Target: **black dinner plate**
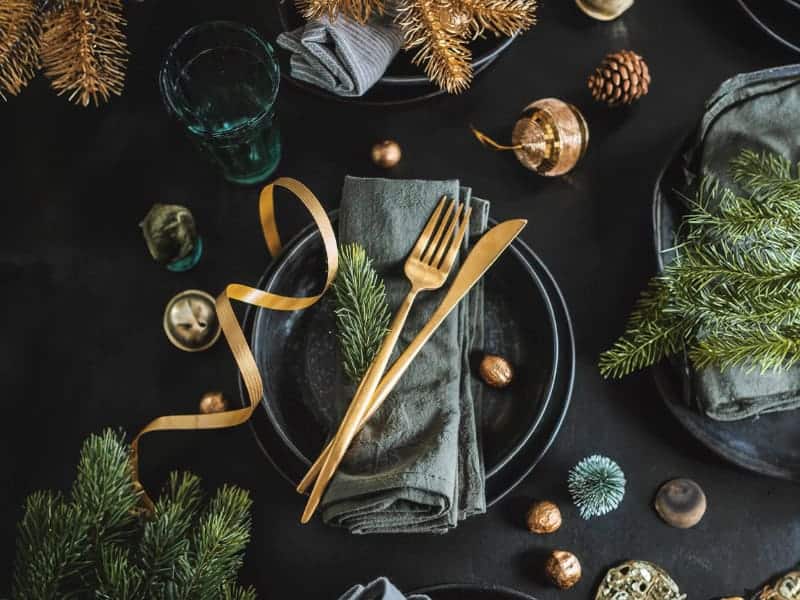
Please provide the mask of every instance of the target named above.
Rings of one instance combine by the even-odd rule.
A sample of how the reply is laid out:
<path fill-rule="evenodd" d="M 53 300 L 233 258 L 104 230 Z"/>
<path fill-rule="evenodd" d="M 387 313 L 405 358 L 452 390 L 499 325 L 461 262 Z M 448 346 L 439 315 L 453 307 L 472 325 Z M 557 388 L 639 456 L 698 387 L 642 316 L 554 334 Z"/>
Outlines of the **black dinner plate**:
<path fill-rule="evenodd" d="M 428 596 L 433 600 L 536 600 L 534 597 L 505 587 L 493 585 L 459 584 L 443 584 L 424 588 L 411 593 L 416 594 L 424 594 Z"/>
<path fill-rule="evenodd" d="M 765 33 L 774 40 L 793 51 L 800 53 L 800 0 L 736 0 L 748 17 L 752 21 Z"/>
<path fill-rule="evenodd" d="M 392 62 L 384 75 L 367 93 L 360 97 L 341 97 L 290 76 L 289 52 L 278 48 L 282 77 L 292 84 L 312 94 L 328 99 L 365 105 L 396 105 L 412 103 L 439 96 L 445 92 L 427 78 L 421 68 L 411 62 L 412 54 L 402 51 L 398 55 Z M 490 36 L 479 38 L 469 44 L 472 55 L 473 76 L 477 76 L 499 57 L 514 40 L 516 36 L 506 37 Z M 304 20 L 297 10 L 293 0 L 275 0 L 282 30 L 291 31 L 303 25 Z"/>
<path fill-rule="evenodd" d="M 482 415 L 483 451 L 487 477 L 492 477 L 520 450 L 539 424 L 554 386 L 558 346 L 554 313 L 543 283 L 518 251 L 512 248 L 494 264 L 485 279 L 485 351 L 506 356 L 515 367 L 515 383 L 506 390 L 483 389 Z M 264 381 L 263 405 L 277 434 L 296 457 L 308 467 L 332 433 L 326 429 L 322 418 L 310 407 L 346 406 L 347 399 L 340 397 L 343 389 L 337 343 L 332 333 L 335 328 L 330 296 L 306 310 L 293 312 L 260 310 L 256 314 L 251 344 Z M 262 284 L 267 291 L 292 296 L 310 296 L 324 284 L 325 268 L 320 233 L 315 227 L 311 227 L 287 248 L 283 256 L 270 267 Z M 338 422 L 340 416 L 329 416 L 327 422 Z"/>
<path fill-rule="evenodd" d="M 570 403 L 575 369 L 574 342 L 571 324 L 566 304 L 554 279 L 542 262 L 525 243 L 518 239 L 512 243 L 512 249 L 524 259 L 526 267 L 537 274 L 554 309 L 558 350 L 555 373 L 551 394 L 538 421 L 534 434 L 529 436 L 509 461 L 491 477 L 487 478 L 486 489 L 487 504 L 491 506 L 501 499 L 526 478 L 550 448 L 562 425 Z M 279 434 L 266 410 L 259 410 L 249 422 L 257 442 L 266 457 L 281 475 L 294 486 L 306 472 L 308 464 L 291 451 Z M 248 307 L 244 320 L 245 331 L 252 331 L 257 309 Z M 243 403 L 248 402 L 240 379 L 240 398 Z M 261 288 L 265 283 L 269 270 L 260 283 Z"/>
<path fill-rule="evenodd" d="M 697 403 L 692 385 L 691 367 L 686 361 L 677 359 L 663 361 L 652 368 L 659 392 L 671 412 L 691 435 L 724 459 L 748 470 L 768 476 L 800 482 L 800 410 L 768 414 L 733 422 L 716 421 L 702 414 L 696 409 Z M 686 210 L 675 199 L 674 182 L 681 179 L 682 157 L 695 139 L 690 136 L 656 181 L 653 205 L 653 224 L 657 257 L 661 249 L 673 246 L 672 233 Z"/>

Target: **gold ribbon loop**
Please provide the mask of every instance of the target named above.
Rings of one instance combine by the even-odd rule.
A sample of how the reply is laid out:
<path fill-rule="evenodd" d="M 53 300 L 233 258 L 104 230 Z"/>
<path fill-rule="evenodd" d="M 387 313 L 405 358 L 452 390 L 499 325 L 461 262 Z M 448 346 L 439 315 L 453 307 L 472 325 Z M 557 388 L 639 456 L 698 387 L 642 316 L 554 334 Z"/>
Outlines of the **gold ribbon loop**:
<path fill-rule="evenodd" d="M 212 414 L 193 414 L 161 416 L 148 423 L 134 438 L 131 445 L 134 483 L 144 491 L 139 479 L 138 451 L 140 438 L 146 433 L 154 431 L 214 429 L 237 426 L 248 421 L 259 404 L 263 394 L 263 384 L 260 372 L 231 304 L 233 300 L 272 310 L 290 311 L 307 308 L 320 300 L 334 280 L 338 269 L 338 256 L 336 239 L 332 225 L 325 210 L 311 191 L 299 181 L 289 178 L 279 178 L 262 190 L 259 200 L 259 213 L 263 234 L 270 254 L 275 258 L 280 252 L 282 247 L 275 217 L 274 191 L 277 186 L 293 193 L 307 209 L 321 234 L 327 261 L 327 277 L 323 288 L 318 295 L 307 297 L 291 297 L 267 292 L 241 284 L 229 284 L 216 300 L 217 316 L 222 330 L 242 376 L 250 402 L 248 407 Z M 148 509 L 153 510 L 152 502 L 145 492 L 142 499 Z"/>

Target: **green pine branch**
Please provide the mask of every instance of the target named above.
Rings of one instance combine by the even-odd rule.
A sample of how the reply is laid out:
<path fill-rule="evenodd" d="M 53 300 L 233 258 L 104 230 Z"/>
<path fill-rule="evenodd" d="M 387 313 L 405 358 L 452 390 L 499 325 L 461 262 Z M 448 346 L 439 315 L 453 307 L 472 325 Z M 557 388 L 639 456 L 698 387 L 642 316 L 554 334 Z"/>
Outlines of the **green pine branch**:
<path fill-rule="evenodd" d="M 789 162 L 778 156 L 745 151 L 731 163 L 732 176 L 748 196 L 738 195 L 709 177 L 702 182 L 694 198 L 687 201 L 689 212 L 679 228 L 674 260 L 649 285 L 634 308 L 624 333 L 599 359 L 600 372 L 606 377 L 620 377 L 648 366 L 687 347 L 689 356 L 698 369 L 714 365 L 723 369 L 738 366 L 765 371 L 786 368 L 800 361 L 800 188 L 800 179 Z"/>
<path fill-rule="evenodd" d="M 122 435 L 109 430 L 87 438 L 81 452 L 76 479 L 68 496 L 51 492 L 36 492 L 27 499 L 23 518 L 18 525 L 17 550 L 13 574 L 12 597 L 19 600 L 90 598 L 114 600 L 149 600 L 155 598 L 170 598 L 255 600 L 254 589 L 237 586 L 236 577 L 250 533 L 250 499 L 246 491 L 225 485 L 206 505 L 197 476 L 172 473 L 151 517 L 143 520 L 137 508 L 139 494 L 133 484 L 129 450 Z"/>
<path fill-rule="evenodd" d="M 363 247 L 355 243 L 341 247 L 339 253 L 340 265 L 333 287 L 336 303 L 335 311 L 339 344 L 342 354 L 345 374 L 353 382 L 357 382 L 362 378 L 378 351 L 388 329 L 390 314 L 384 283 L 373 267 Z"/>

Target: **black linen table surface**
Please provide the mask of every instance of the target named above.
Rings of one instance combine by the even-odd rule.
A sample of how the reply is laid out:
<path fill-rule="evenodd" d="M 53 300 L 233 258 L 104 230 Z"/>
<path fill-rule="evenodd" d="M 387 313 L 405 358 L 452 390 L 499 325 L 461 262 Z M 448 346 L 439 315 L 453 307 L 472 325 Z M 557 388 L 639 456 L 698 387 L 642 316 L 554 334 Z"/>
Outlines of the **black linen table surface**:
<path fill-rule="evenodd" d="M 313 98 L 283 82 L 278 101 L 284 156 L 276 174 L 302 179 L 328 208 L 337 208 L 344 175 L 383 176 L 369 161 L 370 145 L 386 137 L 399 140 L 405 155 L 392 177 L 466 180 L 479 197 L 491 198 L 494 218 L 524 217 L 530 221 L 522 235 L 553 271 L 566 296 L 574 320 L 578 357 L 573 404 L 555 446 L 530 477 L 503 502 L 444 536 L 352 536 L 316 521 L 298 525 L 304 502 L 263 458 L 247 426 L 224 431 L 153 434 L 142 442 L 143 483 L 156 491 L 173 468 L 201 474 L 207 490 L 227 482 L 252 490 L 254 527 L 241 576 L 265 598 L 335 598 L 355 583 L 386 575 L 404 590 L 445 582 L 488 582 L 516 588 L 542 599 L 590 598 L 607 568 L 629 558 L 660 563 L 693 599 L 737 595 L 800 561 L 800 489 L 796 484 L 764 478 L 726 464 L 684 432 L 665 407 L 648 372 L 610 383 L 600 378 L 595 359 L 622 330 L 628 310 L 655 267 L 650 220 L 652 189 L 658 172 L 702 112 L 702 103 L 723 80 L 737 73 L 799 60 L 749 24 L 733 0 L 708 2 L 639 0 L 621 19 L 610 23 L 591 22 L 568 0 L 548 0 L 539 9 L 540 24 L 519 40 L 462 95 L 399 108 L 366 108 Z M 5 305 L 0 313 L 0 396 L 5 404 L 0 435 L 0 597 L 10 589 L 15 532 L 25 495 L 42 488 L 65 489 L 71 483 L 82 438 L 107 426 L 121 426 L 132 436 L 148 419 L 162 414 L 195 412 L 201 393 L 220 388 L 236 403 L 236 368 L 224 341 L 201 355 L 184 354 L 167 343 L 160 324 L 165 302 L 180 289 L 199 288 L 216 294 L 227 282 L 255 283 L 269 261 L 257 221 L 258 187 L 234 187 L 206 164 L 162 108 L 156 74 L 165 49 L 187 27 L 213 17 L 245 21 L 268 37 L 276 24 L 270 1 L 180 2 L 149 0 L 127 5 L 131 59 L 125 94 L 99 109 L 80 109 L 55 96 L 42 77 L 0 108 L 3 226 L 0 241 L 0 277 Z M 541 178 L 519 166 L 511 153 L 491 153 L 470 137 L 469 122 L 503 141 L 528 102 L 551 95 L 573 103 L 585 111 L 592 135 L 587 156 L 573 173 L 559 179 Z M 198 266 L 185 274 L 170 273 L 150 260 L 137 225 L 153 202 L 181 203 L 193 209 L 206 250 Z M 608 455 L 622 466 L 629 480 L 622 507 L 605 517 L 583 522 L 569 502 L 566 487 L 567 468 L 593 452 Z M 646 58 L 654 78 L 649 95 L 633 108 L 610 111 L 591 102 L 585 81 L 605 52 L 629 48 Z M 660 483 L 679 475 L 696 479 L 708 494 L 709 512 L 696 528 L 682 532 L 662 523 L 650 505 Z M 544 559 L 555 548 L 573 551 L 583 562 L 584 579 L 571 592 L 559 592 L 544 582 Z M 556 500 L 565 514 L 562 530 L 548 537 L 532 536 L 524 527 L 524 513 L 534 497 Z M 297 230 L 307 219 L 297 204 L 277 207 L 284 231 Z"/>

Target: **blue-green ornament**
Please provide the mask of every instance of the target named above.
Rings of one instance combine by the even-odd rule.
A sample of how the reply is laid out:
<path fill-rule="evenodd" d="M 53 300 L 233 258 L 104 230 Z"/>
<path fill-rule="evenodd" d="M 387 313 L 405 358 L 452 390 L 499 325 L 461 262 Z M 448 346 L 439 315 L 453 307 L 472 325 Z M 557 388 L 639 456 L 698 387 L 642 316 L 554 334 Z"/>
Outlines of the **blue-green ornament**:
<path fill-rule="evenodd" d="M 178 272 L 187 270 L 196 265 L 202 255 L 203 247 L 202 240 L 198 234 L 193 215 L 186 207 L 176 205 L 154 204 L 140 225 L 149 251 L 154 260 L 163 265 L 169 270 Z"/>
<path fill-rule="evenodd" d="M 625 492 L 626 479 L 622 470 L 616 462 L 607 457 L 599 455 L 593 455 L 582 460 L 570 470 L 568 478 L 568 488 L 573 500 L 579 511 L 582 518 L 587 519 L 597 516 L 602 516 L 616 509 L 623 499 Z"/>

